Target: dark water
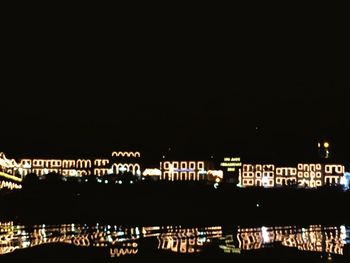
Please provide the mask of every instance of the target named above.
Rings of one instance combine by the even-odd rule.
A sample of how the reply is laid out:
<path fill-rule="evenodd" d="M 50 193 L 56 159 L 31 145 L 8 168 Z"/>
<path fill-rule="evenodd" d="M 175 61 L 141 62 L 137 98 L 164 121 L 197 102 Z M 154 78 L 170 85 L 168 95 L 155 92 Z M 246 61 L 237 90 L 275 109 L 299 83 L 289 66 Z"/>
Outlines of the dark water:
<path fill-rule="evenodd" d="M 184 261 L 193 262 L 216 259 L 222 262 L 245 262 L 249 261 L 262 262 L 294 262 L 298 260 L 309 262 L 350 262 L 350 227 L 343 225 L 312 225 L 256 226 L 218 225 L 204 226 L 199 224 L 191 226 L 130 226 L 95 224 L 24 225 L 11 221 L 6 222 L 0 222 L 0 262 L 12 262 L 37 260 L 37 262 L 59 261 L 72 262 L 78 260 L 84 260 L 84 262 L 115 262 Z"/>

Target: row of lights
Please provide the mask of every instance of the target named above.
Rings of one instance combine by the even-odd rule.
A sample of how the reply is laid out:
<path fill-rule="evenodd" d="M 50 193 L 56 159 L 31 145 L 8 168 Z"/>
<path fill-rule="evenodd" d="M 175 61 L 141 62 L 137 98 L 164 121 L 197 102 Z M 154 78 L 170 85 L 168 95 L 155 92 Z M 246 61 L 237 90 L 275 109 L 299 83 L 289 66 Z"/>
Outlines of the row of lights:
<path fill-rule="evenodd" d="M 103 183 L 107 184 L 110 182 L 107 180 L 103 180 L 98 178 L 97 181 L 99 183 Z M 117 180 L 119 181 L 115 181 L 115 184 L 123 184 L 123 181 L 121 180 Z M 129 182 L 129 184 L 133 184 L 134 183 L 131 179 Z M 88 182 L 88 179 L 85 179 L 85 182 Z"/>

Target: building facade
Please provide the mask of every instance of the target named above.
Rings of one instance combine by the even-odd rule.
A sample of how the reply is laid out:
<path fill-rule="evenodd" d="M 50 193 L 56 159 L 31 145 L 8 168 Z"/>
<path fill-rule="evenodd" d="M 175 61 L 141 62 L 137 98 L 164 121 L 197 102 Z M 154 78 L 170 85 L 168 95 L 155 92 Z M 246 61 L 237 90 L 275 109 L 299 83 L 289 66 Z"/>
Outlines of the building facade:
<path fill-rule="evenodd" d="M 335 164 L 319 164 L 321 163 L 309 164 L 300 163 L 295 167 L 277 167 L 272 164 L 244 164 L 240 172 L 239 179 L 239 186 L 246 187 L 275 187 L 292 185 L 296 185 L 310 187 L 319 187 L 327 185 L 336 185 L 340 184 L 345 172 L 345 168 L 343 165 Z"/>
<path fill-rule="evenodd" d="M 222 180 L 223 174 L 222 170 L 214 170 L 214 166 L 212 162 L 204 161 L 165 161 L 160 163 L 160 172 L 161 170 L 160 180 L 175 181 L 213 181 L 217 182 Z"/>
<path fill-rule="evenodd" d="M 113 151 L 110 157 L 91 159 L 83 158 L 85 159 L 33 159 L 27 158 L 19 160 L 18 165 L 18 170 L 21 176 L 25 176 L 30 173 L 33 173 L 39 176 L 42 176 L 49 173 L 55 173 L 63 175 L 61 176 L 74 177 L 78 177 L 90 175 L 101 176 L 108 174 L 118 174 L 128 172 L 134 175 L 141 175 L 140 154 L 139 152 L 131 152 Z"/>
<path fill-rule="evenodd" d="M 3 189 L 13 190 L 14 189 L 20 189 L 22 188 L 21 183 L 23 178 L 22 173 L 22 169 L 16 161 L 16 160 L 12 159 L 8 159 L 3 152 L 0 152 L 0 190 Z"/>

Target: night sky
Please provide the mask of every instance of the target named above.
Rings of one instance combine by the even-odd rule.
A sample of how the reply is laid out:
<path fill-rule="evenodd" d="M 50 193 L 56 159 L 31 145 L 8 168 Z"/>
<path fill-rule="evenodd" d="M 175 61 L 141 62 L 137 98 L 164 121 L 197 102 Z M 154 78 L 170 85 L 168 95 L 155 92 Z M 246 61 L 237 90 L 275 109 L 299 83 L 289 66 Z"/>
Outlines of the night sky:
<path fill-rule="evenodd" d="M 108 153 L 113 150 L 140 150 L 146 155 L 158 159 L 163 153 L 172 154 L 174 158 L 207 157 L 211 155 L 243 156 L 252 160 L 308 161 L 317 157 L 317 141 L 328 139 L 331 143 L 334 160 L 350 162 L 349 146 L 348 99 L 345 92 L 349 85 L 348 73 L 342 69 L 336 41 L 330 45 L 325 34 L 302 34 L 297 30 L 267 30 L 254 26 L 240 31 L 214 28 L 195 24 L 187 25 L 143 25 L 129 26 L 127 31 L 121 25 L 113 30 L 76 25 L 70 26 L 60 24 L 41 27 L 23 29 L 22 35 L 11 37 L 2 52 L 1 105 L 2 115 L 0 149 L 11 157 L 34 156 L 91 156 Z"/>

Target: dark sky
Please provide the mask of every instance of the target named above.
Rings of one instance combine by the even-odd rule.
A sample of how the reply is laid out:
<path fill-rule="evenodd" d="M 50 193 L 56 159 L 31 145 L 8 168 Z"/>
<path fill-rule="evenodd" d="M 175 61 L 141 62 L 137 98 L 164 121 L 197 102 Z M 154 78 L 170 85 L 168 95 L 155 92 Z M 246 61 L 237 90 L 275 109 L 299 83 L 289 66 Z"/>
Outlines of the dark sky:
<path fill-rule="evenodd" d="M 170 147 L 174 155 L 204 155 L 217 154 L 242 155 L 248 158 L 309 160 L 315 157 L 317 141 L 326 139 L 331 141 L 336 160 L 350 160 L 349 148 L 348 99 L 345 92 L 349 83 L 348 74 L 341 67 L 342 63 L 337 40 L 322 30 L 315 33 L 315 29 L 302 31 L 290 27 L 270 28 L 257 24 L 241 26 L 213 25 L 193 21 L 189 23 L 165 23 L 158 21 L 147 23 L 92 26 L 81 21 L 70 23 L 44 23 L 39 21 L 34 27 L 24 25 L 10 37 L 3 51 L 1 81 L 1 106 L 2 116 L 0 149 L 14 156 L 69 156 L 105 153 L 115 149 L 139 149 L 150 155 L 158 156 Z"/>

